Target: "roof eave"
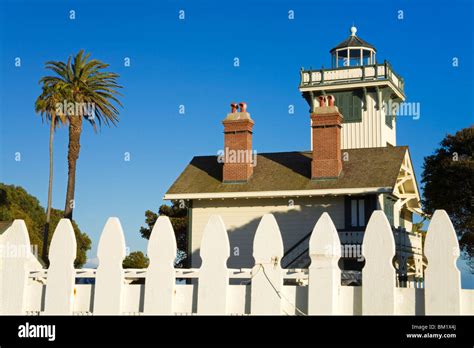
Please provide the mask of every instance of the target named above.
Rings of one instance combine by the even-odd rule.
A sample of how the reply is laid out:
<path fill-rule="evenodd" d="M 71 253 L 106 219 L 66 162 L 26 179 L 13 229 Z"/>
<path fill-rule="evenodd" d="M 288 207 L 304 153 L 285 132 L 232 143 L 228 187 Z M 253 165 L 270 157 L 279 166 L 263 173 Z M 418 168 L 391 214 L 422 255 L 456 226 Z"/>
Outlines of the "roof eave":
<path fill-rule="evenodd" d="M 330 53 L 334 52 L 335 50 L 348 48 L 350 47 L 354 47 L 371 49 L 375 51 L 377 51 L 376 50 L 375 46 L 357 37 L 355 37 L 355 39 L 351 36 L 345 40 L 341 42 L 330 50 Z"/>
<path fill-rule="evenodd" d="M 163 199 L 166 200 L 178 200 L 182 199 L 187 200 L 202 199 L 251 198 L 267 198 L 304 196 L 308 197 L 315 196 L 322 196 L 333 195 L 331 196 L 346 195 L 373 194 L 376 193 L 389 193 L 393 192 L 394 187 L 367 187 L 365 188 L 350 188 L 328 189 L 300 190 L 265 191 L 233 192 L 218 192 L 196 193 L 166 193 Z"/>

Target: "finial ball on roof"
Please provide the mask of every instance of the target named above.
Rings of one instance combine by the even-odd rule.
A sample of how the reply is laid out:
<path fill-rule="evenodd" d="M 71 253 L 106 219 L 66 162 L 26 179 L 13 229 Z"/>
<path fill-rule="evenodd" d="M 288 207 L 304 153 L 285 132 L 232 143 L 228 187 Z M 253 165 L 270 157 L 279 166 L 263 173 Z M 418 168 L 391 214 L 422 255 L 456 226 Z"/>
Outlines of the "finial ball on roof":
<path fill-rule="evenodd" d="M 351 32 L 351 34 L 352 36 L 356 36 L 357 28 L 354 26 L 352 26 L 350 30 Z"/>

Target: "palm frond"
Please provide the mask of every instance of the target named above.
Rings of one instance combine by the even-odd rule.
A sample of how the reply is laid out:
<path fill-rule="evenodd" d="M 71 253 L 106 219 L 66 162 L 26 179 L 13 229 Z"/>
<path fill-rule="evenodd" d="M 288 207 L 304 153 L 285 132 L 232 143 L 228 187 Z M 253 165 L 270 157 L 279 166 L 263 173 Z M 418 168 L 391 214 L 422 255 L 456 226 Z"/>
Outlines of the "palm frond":
<path fill-rule="evenodd" d="M 118 84 L 119 74 L 104 70 L 110 66 L 99 60 L 90 58 L 91 54 L 81 49 L 74 57 L 69 56 L 67 62 L 55 61 L 47 61 L 46 68 L 51 71 L 54 75 L 42 77 L 39 82 L 43 85 L 43 91 L 35 106 L 36 112 L 41 114 L 45 119 L 49 119 L 53 116 L 52 109 L 53 105 L 59 101 L 69 103 L 90 103 L 94 106 L 95 114 L 93 118 L 86 118 L 95 130 L 103 124 L 108 126 L 112 125 L 116 126 L 119 121 L 119 112 L 118 107 L 122 107 L 119 97 L 123 95 L 118 91 L 123 87 Z M 66 123 L 71 115 L 63 114 L 55 112 L 61 124 Z"/>

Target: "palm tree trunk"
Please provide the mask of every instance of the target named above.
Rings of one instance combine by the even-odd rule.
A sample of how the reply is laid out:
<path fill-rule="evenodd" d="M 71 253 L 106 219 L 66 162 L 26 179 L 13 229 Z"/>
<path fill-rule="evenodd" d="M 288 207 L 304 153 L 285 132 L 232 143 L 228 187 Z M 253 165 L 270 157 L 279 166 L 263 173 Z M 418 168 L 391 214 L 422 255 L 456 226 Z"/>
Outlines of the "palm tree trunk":
<path fill-rule="evenodd" d="M 46 222 L 44 226 L 43 237 L 42 259 L 46 262 L 47 260 L 47 246 L 49 238 L 50 220 L 51 216 L 52 196 L 53 172 L 53 144 L 55 125 L 55 116 L 53 113 L 51 116 L 50 132 L 49 143 L 49 177 L 48 192 L 47 205 Z"/>
<path fill-rule="evenodd" d="M 76 167 L 76 163 L 79 156 L 80 148 L 80 138 L 82 130 L 82 117 L 79 115 L 74 115 L 69 117 L 69 136 L 68 159 L 68 179 L 66 197 L 65 207 L 64 212 L 64 218 L 72 219 L 73 211 L 75 205 L 74 198 L 75 187 Z"/>

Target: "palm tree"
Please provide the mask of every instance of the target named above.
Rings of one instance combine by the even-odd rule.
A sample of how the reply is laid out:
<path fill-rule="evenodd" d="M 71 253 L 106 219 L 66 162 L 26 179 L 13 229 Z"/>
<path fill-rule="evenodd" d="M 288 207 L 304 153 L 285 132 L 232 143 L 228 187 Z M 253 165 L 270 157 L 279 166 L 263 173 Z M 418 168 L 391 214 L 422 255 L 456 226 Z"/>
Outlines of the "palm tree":
<path fill-rule="evenodd" d="M 42 257 L 46 262 L 47 256 L 47 245 L 49 237 L 50 221 L 51 217 L 52 201 L 53 168 L 53 142 L 55 129 L 67 121 L 63 113 L 57 111 L 57 104 L 61 102 L 63 98 L 62 87 L 60 84 L 51 85 L 43 84 L 41 94 L 37 99 L 35 103 L 35 109 L 36 113 L 40 113 L 44 123 L 45 120 L 50 123 L 49 148 L 49 181 L 48 190 L 47 207 L 46 220 L 43 233 L 43 240 Z"/>
<path fill-rule="evenodd" d="M 54 72 L 56 76 L 46 76 L 40 80 L 48 85 L 59 83 L 65 86 L 65 92 L 68 104 L 72 103 L 76 111 L 66 113 L 69 123 L 68 166 L 68 178 L 64 216 L 66 218 L 72 219 L 74 204 L 76 166 L 80 150 L 80 138 L 82 131 L 82 125 L 84 117 L 97 131 L 97 123 L 100 127 L 104 123 L 108 125 L 117 125 L 119 112 L 113 103 L 122 106 L 117 97 L 121 94 L 117 91 L 120 87 L 117 82 L 119 75 L 115 73 L 104 71 L 109 65 L 98 60 L 90 59 L 90 53 L 85 54 L 83 49 L 73 58 L 69 57 L 67 63 L 59 61 L 51 61 L 46 63 L 47 68 Z M 93 107 L 93 114 L 88 115 L 76 112 L 77 108 L 85 105 Z"/>

